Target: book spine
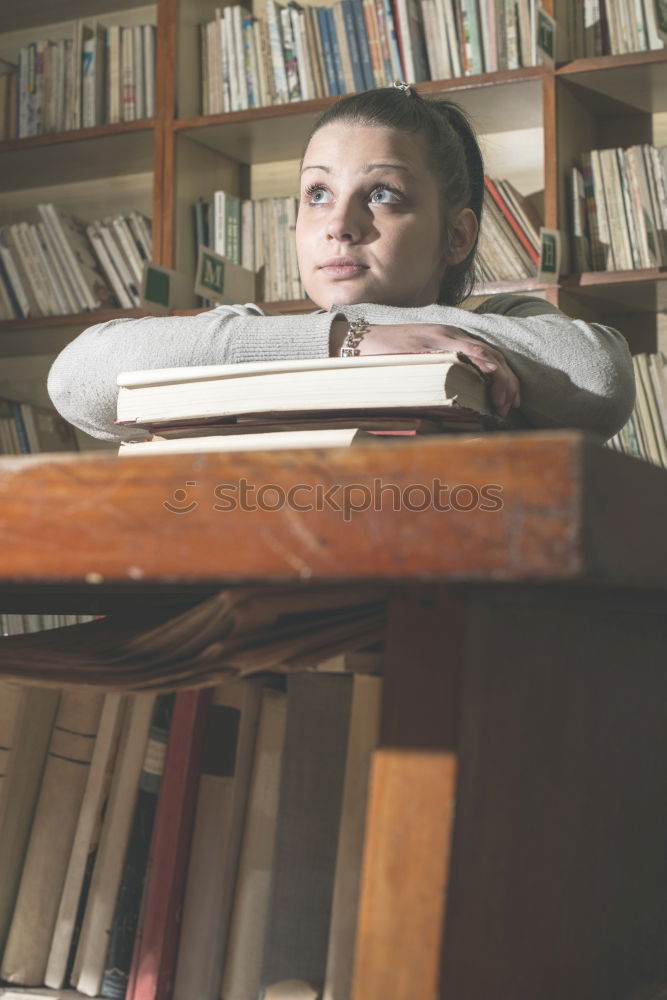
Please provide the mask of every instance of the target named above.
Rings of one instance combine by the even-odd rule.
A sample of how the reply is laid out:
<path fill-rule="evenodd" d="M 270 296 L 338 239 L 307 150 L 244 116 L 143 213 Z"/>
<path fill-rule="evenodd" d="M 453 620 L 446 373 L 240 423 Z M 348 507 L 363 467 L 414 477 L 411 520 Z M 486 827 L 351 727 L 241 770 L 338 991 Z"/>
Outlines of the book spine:
<path fill-rule="evenodd" d="M 70 954 L 78 941 L 81 917 L 86 901 L 114 764 L 125 700 L 120 694 L 106 694 L 78 821 L 60 901 L 44 979 L 45 986 L 61 990 L 66 981 Z"/>
<path fill-rule="evenodd" d="M 11 403 L 10 406 L 19 442 L 20 452 L 23 454 L 29 454 L 32 450 L 29 443 L 26 429 L 19 403 Z"/>
<path fill-rule="evenodd" d="M 600 270 L 613 270 L 616 266 L 614 248 L 611 241 L 610 224 L 610 217 L 608 213 L 607 194 L 604 183 L 600 163 L 599 151 L 593 150 L 589 153 L 592 186 L 595 203 L 598 237 L 598 243 L 600 258 Z"/>
<path fill-rule="evenodd" d="M 111 1000 L 124 1000 L 127 987 L 147 868 L 150 844 L 163 769 L 174 699 L 174 695 L 160 695 L 155 703 L 147 747 L 142 769 L 122 877 L 114 913 L 105 970 L 99 994 Z"/>
<path fill-rule="evenodd" d="M 350 52 L 341 2 L 337 2 L 332 9 L 332 13 L 336 34 L 337 43 L 340 59 L 340 71 L 342 75 L 343 84 L 345 93 L 352 93 L 355 89 L 355 80 L 353 72 Z"/>
<path fill-rule="evenodd" d="M 374 86 L 380 87 L 385 86 L 387 82 L 384 77 L 384 67 L 381 52 L 378 26 L 375 11 L 375 4 L 374 0 L 363 0 L 363 11 L 365 20 L 367 36 L 369 41 L 369 47 L 374 80 Z"/>
<path fill-rule="evenodd" d="M 20 318 L 29 316 L 29 304 L 23 288 L 14 269 L 13 276 L 10 274 L 4 254 L 11 259 L 9 251 L 4 248 L 0 247 L 0 279 L 3 283 L 15 317 Z"/>
<path fill-rule="evenodd" d="M 144 113 L 146 118 L 152 118 L 155 114 L 155 38 L 156 30 L 154 25 L 147 24 L 142 26 L 143 42 L 143 56 L 144 76 L 143 80 L 144 98 Z"/>
<path fill-rule="evenodd" d="M 286 715 L 286 697 L 283 692 L 266 688 L 262 693 L 262 703 L 248 801 L 247 816 L 235 890 L 227 953 L 220 996 L 222 1000 L 233 1000 L 239 996 L 258 997 L 260 988 L 262 956 L 269 902 L 270 880 L 278 815 L 278 798 L 281 760 L 284 746 Z"/>
<path fill-rule="evenodd" d="M 486 189 L 502 213 L 507 222 L 535 265 L 539 264 L 539 254 L 526 236 L 511 210 L 504 200 L 499 190 L 493 180 L 489 177 L 485 176 L 484 181 Z"/>
<path fill-rule="evenodd" d="M 352 689 L 351 675 L 293 673 L 288 676 L 286 733 L 279 796 L 280 806 L 266 940 L 262 966 L 261 981 L 264 988 L 287 979 L 298 979 L 321 984 L 325 975 L 336 852 L 341 808 Z"/>
<path fill-rule="evenodd" d="M 19 713 L 14 722 L 12 743 L 7 745 L 6 762 L 3 781 L 3 794 L 5 803 L 12 802 L 12 808 L 0 812 L 0 840 L 2 847 L 0 854 L 0 951 L 4 948 L 13 913 L 24 866 L 24 859 L 31 836 L 31 826 L 40 790 L 44 768 L 60 697 L 59 690 L 25 687 L 18 708 Z"/>
<path fill-rule="evenodd" d="M 158 800 L 149 858 L 149 875 L 145 895 L 142 926 L 135 942 L 126 1000 L 157 1000 L 172 993 L 177 941 L 188 855 L 192 833 L 198 777 L 201 767 L 206 718 L 212 695 L 211 688 L 178 693 L 175 699 L 163 777 Z"/>
<path fill-rule="evenodd" d="M 392 63 L 393 77 L 400 80 L 406 79 L 406 74 L 404 66 L 394 11 L 392 4 L 392 0 L 383 0 L 389 40 Z"/>
<path fill-rule="evenodd" d="M 371 58 L 369 43 L 363 9 L 363 0 L 350 0 L 352 14 L 360 58 L 364 84 L 364 89 L 374 89 L 375 83 Z"/>
<path fill-rule="evenodd" d="M 267 0 L 266 7 L 267 22 L 272 60 L 278 103 L 289 103 L 289 91 L 283 53 L 284 49 L 280 23 L 279 6 L 274 0 Z"/>
<path fill-rule="evenodd" d="M 27 985 L 43 982 L 59 902 L 86 781 L 103 704 L 103 695 L 83 690 L 65 692 L 61 697 L 50 745 L 14 914 L 2 961 L 2 977 L 9 982 Z"/>
<path fill-rule="evenodd" d="M 285 6 L 280 11 L 283 45 L 283 57 L 285 68 L 287 84 L 287 97 L 289 102 L 301 100 L 301 87 L 295 42 L 292 29 L 291 11 Z"/>
<path fill-rule="evenodd" d="M 328 24 L 334 68 L 337 85 L 337 93 L 343 95 L 346 91 L 340 47 L 337 30 L 332 8 L 325 7 L 325 11 Z"/>
<path fill-rule="evenodd" d="M 336 76 L 326 11 L 325 7 L 317 7 L 317 14 L 324 56 L 328 90 L 330 95 L 336 95 L 339 93 L 337 80 Z"/>

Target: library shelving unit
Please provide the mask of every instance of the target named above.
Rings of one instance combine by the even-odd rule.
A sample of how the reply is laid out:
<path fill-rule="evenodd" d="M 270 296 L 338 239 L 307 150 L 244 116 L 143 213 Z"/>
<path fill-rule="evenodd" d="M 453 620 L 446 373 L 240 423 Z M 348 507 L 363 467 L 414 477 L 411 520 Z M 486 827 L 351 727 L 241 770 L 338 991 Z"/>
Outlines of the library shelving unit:
<path fill-rule="evenodd" d="M 47 26 L 39 0 L 5 8 L 0 17 L 0 57 L 15 61 L 19 48 L 31 40 L 69 31 L 74 17 L 98 18 L 102 24 L 153 22 L 157 24 L 155 118 L 0 143 L 0 225 L 19 220 L 40 200 L 51 200 L 87 220 L 109 211 L 141 210 L 153 218 L 153 260 L 187 275 L 195 275 L 191 207 L 199 195 L 209 199 L 219 187 L 244 198 L 296 194 L 297 164 L 309 126 L 334 97 L 207 116 L 200 114 L 199 23 L 213 16 L 213 0 L 158 0 L 151 6 L 136 6 L 129 0 L 62 0 L 50 6 Z M 422 95 L 442 94 L 461 103 L 473 116 L 482 140 L 489 175 L 505 176 L 536 204 L 546 226 L 568 232 L 567 178 L 580 153 L 595 148 L 664 141 L 667 116 L 667 50 L 559 62 L 555 69 L 542 66 L 418 84 Z M 616 325 L 628 338 L 633 351 L 656 350 L 659 314 L 667 303 L 667 270 L 566 274 L 548 286 L 535 279 L 480 286 L 469 303 L 500 290 L 540 294 L 575 317 Z M 46 403 L 44 383 L 50 360 L 73 336 L 92 322 L 141 313 L 121 311 L 0 322 L 0 352 L 4 359 L 0 392 L 9 393 L 15 384 L 32 393 L 35 402 Z M 263 303 L 268 310 L 307 311 L 309 301 Z M 196 307 L 195 295 L 177 304 L 186 313 Z M 559 17 L 560 5 L 552 0 L 544 8 Z M 85 446 L 102 444 L 85 437 Z"/>

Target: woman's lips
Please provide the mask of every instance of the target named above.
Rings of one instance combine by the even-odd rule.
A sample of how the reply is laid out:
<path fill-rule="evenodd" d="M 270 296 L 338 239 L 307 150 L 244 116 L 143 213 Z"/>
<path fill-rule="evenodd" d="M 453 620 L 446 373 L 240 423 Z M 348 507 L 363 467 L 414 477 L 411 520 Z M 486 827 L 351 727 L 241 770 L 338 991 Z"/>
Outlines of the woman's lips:
<path fill-rule="evenodd" d="M 320 269 L 331 278 L 341 280 L 352 278 L 357 276 L 367 269 L 367 266 L 348 258 L 332 258 L 320 265 Z"/>

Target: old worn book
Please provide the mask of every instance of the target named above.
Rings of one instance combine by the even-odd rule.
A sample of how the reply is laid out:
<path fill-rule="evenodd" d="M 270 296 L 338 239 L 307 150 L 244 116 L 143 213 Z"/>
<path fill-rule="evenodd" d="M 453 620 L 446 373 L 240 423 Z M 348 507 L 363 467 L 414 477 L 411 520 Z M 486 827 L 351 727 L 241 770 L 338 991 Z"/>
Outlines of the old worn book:
<path fill-rule="evenodd" d="M 174 992 L 174 1000 L 207 1000 L 217 995 L 220 988 L 247 799 L 261 703 L 261 681 L 256 677 L 221 685 L 216 688 L 208 716 L 180 933 Z"/>
<path fill-rule="evenodd" d="M 0 975 L 11 983 L 31 986 L 43 984 L 60 898 L 64 882 L 104 700 L 99 692 L 81 688 L 64 692 L 61 697 L 53 729 L 12 922 L 3 956 Z"/>
<path fill-rule="evenodd" d="M 361 584 L 345 589 L 294 583 L 275 592 L 252 587 L 222 591 L 195 605 L 125 613 L 45 632 L 0 638 L 0 675 L 40 685 L 88 684 L 103 690 L 158 692 L 209 685 L 237 675 L 243 676 L 268 670 L 291 670 L 314 666 L 336 654 L 364 648 L 383 637 L 386 588 L 380 585 Z"/>
<path fill-rule="evenodd" d="M 442 416 L 448 410 L 453 415 L 481 414 L 492 417 L 487 378 L 463 353 L 406 354 L 251 362 L 229 365 L 196 366 L 120 373 L 118 377 L 119 389 L 117 423 L 150 427 L 158 423 L 193 421 L 262 413 L 276 419 L 285 414 L 308 413 L 322 418 L 325 414 L 391 412 L 395 414 L 411 410 L 428 411 Z"/>
<path fill-rule="evenodd" d="M 368 785 L 372 754 L 379 741 L 380 711 L 382 681 L 381 677 L 358 674 L 353 677 L 352 701 L 348 735 L 342 808 L 337 850 L 335 875 L 323 1000 L 349 1000 L 352 994 L 352 986 L 359 897 L 363 852 Z"/>
<path fill-rule="evenodd" d="M 109 941 L 109 946 L 100 995 L 111 1000 L 125 1000 L 147 870 L 149 852 L 164 764 L 174 699 L 174 695 L 164 694 L 156 699 L 138 790 L 125 859 L 123 873 L 116 902 Z"/>
<path fill-rule="evenodd" d="M 150 848 L 147 880 L 125 998 L 129 1000 L 160 1000 L 173 994 L 174 975 L 188 856 L 191 842 L 197 787 L 204 741 L 205 722 L 212 695 L 212 689 L 180 691 L 174 701 L 167 751 Z"/>
<path fill-rule="evenodd" d="M 4 755 L 5 771 L 3 782 L 3 806 L 0 814 L 0 952 L 4 946 L 12 916 L 45 762 L 60 695 L 59 690 L 34 688 L 22 690 L 11 730 L 8 724 L 5 730 L 7 745 Z"/>
<path fill-rule="evenodd" d="M 5 681 L 0 681 L 0 827 L 2 823 L 2 817 L 7 804 L 5 793 L 5 779 L 11 756 L 20 715 L 21 702 L 25 693 L 21 686 Z"/>
<path fill-rule="evenodd" d="M 286 693 L 266 686 L 262 693 L 262 702 L 243 837 L 243 843 L 239 864 L 220 1000 L 242 1000 L 259 995 L 261 968 L 266 929 L 278 814 L 278 796 L 280 780 L 280 768 L 284 745 L 286 714 Z"/>
<path fill-rule="evenodd" d="M 279 798 L 278 822 L 260 987 L 264 990 L 290 979 L 303 980 L 321 989 L 325 976 L 339 827 L 341 814 L 353 683 L 352 675 L 302 672 L 289 675 L 287 690 L 287 719 Z"/>
<path fill-rule="evenodd" d="M 99 845 L 71 980 L 78 991 L 88 996 L 98 996 L 101 988 L 116 901 L 120 885 L 131 825 L 148 738 L 155 699 L 152 695 L 143 694 L 134 696 L 126 719 Z"/>
<path fill-rule="evenodd" d="M 97 850 L 102 820 L 107 801 L 118 745 L 126 700 L 121 694 L 107 694 L 105 698 L 87 780 L 59 905 L 44 981 L 45 985 L 58 989 L 65 985 L 71 952 L 77 929 L 77 919 L 88 888 Z"/>

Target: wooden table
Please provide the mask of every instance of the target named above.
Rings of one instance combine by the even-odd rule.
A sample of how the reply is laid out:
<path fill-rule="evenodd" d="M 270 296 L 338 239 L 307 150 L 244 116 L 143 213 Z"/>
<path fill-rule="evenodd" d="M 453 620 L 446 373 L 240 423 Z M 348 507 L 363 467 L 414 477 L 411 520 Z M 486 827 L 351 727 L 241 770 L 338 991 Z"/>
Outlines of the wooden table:
<path fill-rule="evenodd" d="M 112 454 L 0 459 L 0 610 L 108 613 L 130 605 L 199 598 L 223 586 L 253 582 L 270 587 L 300 579 L 322 584 L 383 580 L 389 585 L 382 734 L 372 776 L 354 1000 L 633 1000 L 640 985 L 667 983 L 667 683 L 665 598 L 667 594 L 667 473 L 604 448 L 576 432 L 542 432 L 408 442 L 334 450 L 115 458 Z"/>

